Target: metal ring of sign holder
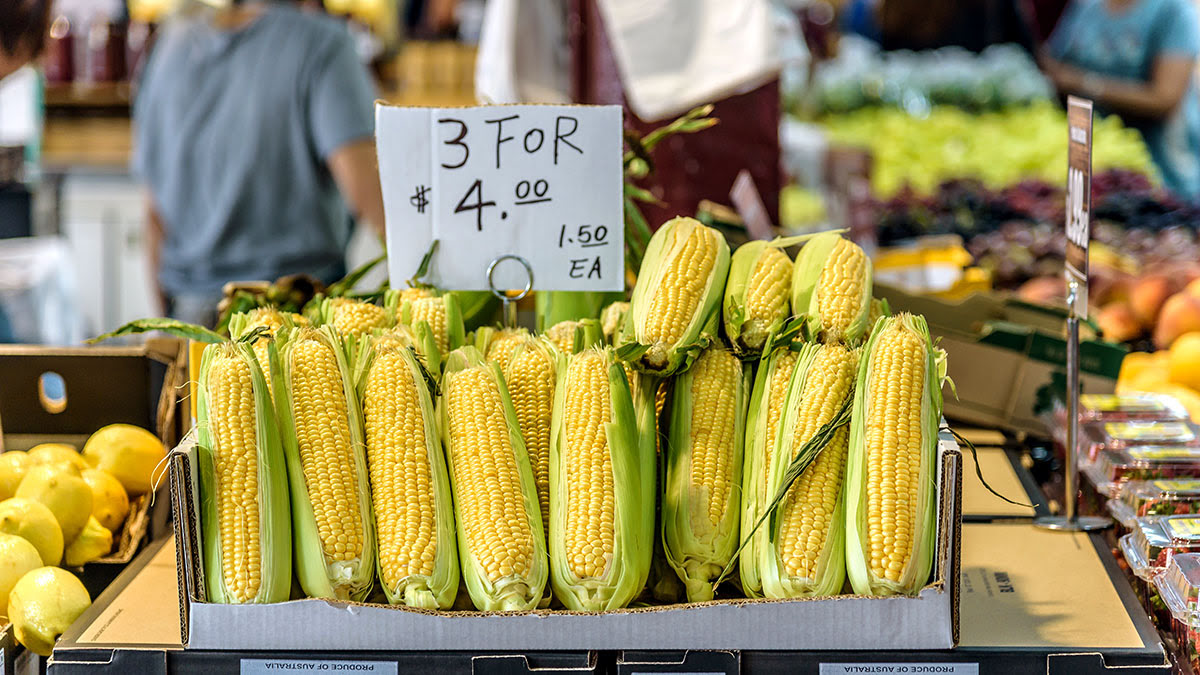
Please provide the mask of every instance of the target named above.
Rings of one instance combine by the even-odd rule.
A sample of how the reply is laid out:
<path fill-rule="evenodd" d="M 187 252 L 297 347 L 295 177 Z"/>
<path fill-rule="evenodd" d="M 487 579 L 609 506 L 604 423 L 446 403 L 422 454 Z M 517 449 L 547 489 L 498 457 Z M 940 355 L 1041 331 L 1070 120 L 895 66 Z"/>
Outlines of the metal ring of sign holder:
<path fill-rule="evenodd" d="M 494 295 L 500 299 L 503 305 L 503 321 L 506 328 L 515 328 L 517 323 L 516 308 L 516 302 L 526 297 L 531 292 L 534 276 L 532 265 L 523 257 L 513 254 L 505 254 L 497 257 L 492 260 L 487 269 L 487 279 L 490 291 Z M 520 263 L 525 269 L 527 273 L 527 280 L 523 290 L 515 296 L 510 296 L 506 291 L 498 290 L 494 282 L 494 273 L 499 263 L 506 260 L 514 260 Z"/>

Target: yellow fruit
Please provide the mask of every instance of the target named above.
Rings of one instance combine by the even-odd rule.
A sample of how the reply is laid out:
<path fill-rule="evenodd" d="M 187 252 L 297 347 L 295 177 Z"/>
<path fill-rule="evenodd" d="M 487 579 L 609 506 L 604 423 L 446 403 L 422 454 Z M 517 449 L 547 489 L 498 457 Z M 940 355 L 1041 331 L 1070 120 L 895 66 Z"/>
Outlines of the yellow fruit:
<path fill-rule="evenodd" d="M 37 549 L 44 565 L 57 565 L 61 562 L 64 546 L 63 536 L 57 521 L 49 508 L 37 502 L 23 498 L 15 497 L 0 502 L 0 533 L 15 535 L 27 540 Z"/>
<path fill-rule="evenodd" d="M 106 528 L 114 533 L 119 530 L 128 514 L 130 509 L 130 503 L 124 488 L 117 479 L 110 474 L 102 470 L 90 468 L 82 472 L 82 478 L 91 489 L 93 496 L 92 515 Z"/>
<path fill-rule="evenodd" d="M 78 537 L 66 548 L 64 555 L 64 565 L 68 567 L 78 567 L 107 555 L 112 550 L 113 536 L 111 531 L 104 527 L 94 516 L 89 518 L 85 527 Z"/>
<path fill-rule="evenodd" d="M 7 605 L 10 592 L 20 578 L 29 572 L 43 566 L 39 552 L 31 543 L 21 537 L 9 534 L 0 534 L 0 616 L 7 616 Z"/>
<path fill-rule="evenodd" d="M 17 490 L 16 497 L 29 499 L 42 503 L 51 510 L 61 529 L 64 542 L 69 543 L 75 539 L 83 529 L 91 515 L 93 498 L 91 488 L 78 475 L 71 475 L 70 471 L 75 471 L 74 467 L 64 464 L 35 466 L 29 471 Z"/>
<path fill-rule="evenodd" d="M 1194 389 L 1200 389 L 1200 332 L 1191 332 L 1181 336 L 1174 341 L 1169 350 L 1167 374 L 1171 382 L 1184 385 Z"/>
<path fill-rule="evenodd" d="M 34 464 L 43 464 L 66 463 L 72 464 L 82 471 L 90 466 L 72 445 L 59 443 L 44 443 L 31 448 L 27 454 Z"/>
<path fill-rule="evenodd" d="M 114 476 L 124 487 L 129 496 L 134 497 L 149 492 L 153 484 L 155 469 L 166 455 L 166 449 L 155 435 L 138 427 L 122 424 L 115 424 L 104 427 L 93 434 L 86 443 L 82 455 L 93 467 L 104 470 Z"/>
<path fill-rule="evenodd" d="M 81 581 L 68 571 L 53 567 L 41 567 L 26 574 L 14 586 L 8 599 L 8 613 L 18 641 L 32 652 L 44 656 L 50 656 L 56 641 L 91 604 L 91 598 Z"/>
<path fill-rule="evenodd" d="M 1156 366 L 1156 358 L 1155 353 L 1147 352 L 1131 352 L 1126 355 L 1122 361 L 1118 377 L 1118 382 L 1127 382 L 1141 373 Z"/>
<path fill-rule="evenodd" d="M 0 454 L 0 500 L 7 499 L 13 496 L 28 470 L 35 464 L 25 452 L 11 451 Z"/>

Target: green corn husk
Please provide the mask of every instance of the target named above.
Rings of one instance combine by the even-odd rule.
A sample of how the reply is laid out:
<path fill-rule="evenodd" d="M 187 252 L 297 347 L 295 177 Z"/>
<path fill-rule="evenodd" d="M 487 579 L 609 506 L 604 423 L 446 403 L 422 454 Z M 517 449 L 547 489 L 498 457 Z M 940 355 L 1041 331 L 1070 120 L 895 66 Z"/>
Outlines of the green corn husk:
<path fill-rule="evenodd" d="M 617 301 L 609 304 L 601 311 L 600 316 L 601 327 L 604 337 L 606 343 L 612 345 L 624 322 L 629 308 L 629 303 L 624 301 Z"/>
<path fill-rule="evenodd" d="M 502 373 L 496 364 L 488 363 L 474 346 L 466 346 L 451 352 L 446 359 L 438 415 L 447 458 L 447 465 L 455 508 L 459 554 L 463 582 L 475 607 L 482 611 L 525 611 L 537 608 L 542 599 L 549 573 L 545 539 L 534 478 L 515 412 Z M 519 499 L 531 533 L 533 549 L 533 566 L 523 574 L 513 574 L 502 577 L 494 582 L 489 580 L 477 557 L 471 550 L 460 509 L 467 486 L 460 484 L 455 471 L 455 462 L 469 460 L 469 447 L 457 448 L 451 433 L 450 412 L 447 400 L 453 392 L 460 374 L 474 368 L 484 369 L 498 386 L 503 407 L 502 414 L 520 484 L 520 495 L 505 495 L 511 499 Z M 488 493 L 505 493 L 497 483 L 483 486 L 481 490 Z M 484 477 L 494 481 L 496 476 Z"/>
<path fill-rule="evenodd" d="M 823 514 L 829 521 L 828 533 L 818 557 L 816 573 L 808 577 L 790 576 L 783 563 L 782 521 L 789 505 L 790 496 L 779 503 L 771 526 L 762 528 L 769 534 L 758 550 L 758 570 L 761 576 L 764 596 L 772 598 L 787 598 L 834 595 L 841 591 L 845 578 L 845 539 L 842 488 L 839 484 L 837 503 L 832 513 Z M 845 348 L 837 343 L 828 345 L 807 344 L 800 352 L 794 373 L 789 384 L 779 431 L 776 437 L 771 466 L 766 469 L 769 477 L 766 494 L 772 498 L 783 490 L 793 490 L 795 483 L 785 485 L 793 461 L 802 453 L 811 453 L 806 459 L 806 471 L 824 470 L 823 459 L 831 452 L 845 452 L 844 446 L 832 447 L 833 442 L 812 447 L 811 440 L 821 429 L 814 429 L 807 437 L 799 437 L 804 402 L 822 394 L 808 381 L 814 370 L 822 365 L 818 359 L 824 350 Z M 840 410 L 854 394 L 850 383 L 843 397 L 833 403 L 836 410 Z M 856 361 L 850 360 L 843 365 L 847 377 L 856 378 L 858 369 Z M 804 503 L 791 504 L 796 509 L 808 508 Z M 844 457 L 827 456 L 832 460 L 846 461 Z M 838 427 L 845 434 L 847 425 L 843 424 Z M 805 477 L 802 471 L 798 481 Z"/>
<path fill-rule="evenodd" d="M 863 273 L 861 298 L 855 315 L 848 325 L 828 325 L 830 321 L 821 315 L 819 298 L 822 292 L 821 283 L 822 273 L 835 248 L 843 239 L 838 232 L 823 232 L 809 239 L 802 247 L 793 267 L 792 294 L 792 310 L 795 314 L 806 317 L 810 334 L 823 336 L 828 340 L 837 340 L 852 344 L 860 341 L 870 326 L 868 322 L 872 289 L 872 268 L 869 256 L 865 258 Z"/>
<path fill-rule="evenodd" d="M 783 421 L 781 416 L 774 430 L 769 429 L 768 411 L 772 404 L 771 381 L 777 376 L 786 378 L 790 382 L 796 369 L 796 355 L 786 343 L 778 348 L 768 348 L 757 363 L 747 416 L 744 457 L 743 462 L 741 535 L 746 541 L 739 556 L 739 574 L 743 592 L 749 597 L 761 597 L 763 593 L 762 574 L 759 568 L 759 551 L 767 546 L 768 528 L 760 527 L 751 533 L 772 497 L 767 491 L 769 478 L 767 471 L 768 439 L 773 439 Z M 785 406 L 786 388 L 779 403 Z M 779 373 L 788 364 L 791 369 Z"/>
<path fill-rule="evenodd" d="M 569 609 L 584 611 L 606 611 L 627 606 L 645 587 L 650 569 L 654 530 L 655 456 L 640 434 L 632 396 L 624 370 L 610 348 L 596 349 L 592 348 L 571 356 L 560 355 L 551 434 L 550 470 L 551 519 L 549 528 L 550 538 L 551 579 L 556 597 Z M 611 418 L 602 425 L 610 454 L 614 488 L 614 543 L 612 556 L 601 577 L 578 578 L 570 567 L 565 542 L 569 502 L 576 495 L 568 489 L 567 472 L 571 449 L 567 444 L 567 426 L 588 421 L 568 419 L 567 400 L 572 387 L 579 387 L 572 380 L 571 364 L 585 358 L 594 358 L 599 353 L 607 367 L 607 394 L 611 407 Z"/>
<path fill-rule="evenodd" d="M 501 304 L 500 299 L 490 291 L 448 291 L 444 295 L 453 297 L 459 309 L 465 331 L 474 330 L 482 326 L 493 323 L 496 319 Z"/>
<path fill-rule="evenodd" d="M 945 372 L 945 361 L 934 348 L 925 318 L 904 313 L 891 317 L 881 318 L 875 327 L 861 357 L 853 410 L 843 499 L 846 506 L 846 532 L 847 574 L 856 593 L 864 595 L 914 595 L 923 587 L 929 577 L 936 543 L 936 486 L 938 429 L 942 411 L 941 383 Z M 867 423 L 877 424 L 883 413 L 869 410 L 870 385 L 878 362 L 875 352 L 884 334 L 894 327 L 916 333 L 924 344 L 925 360 L 925 386 L 921 396 L 920 423 L 921 428 L 919 490 L 912 531 L 913 554 L 898 581 L 875 577 L 870 570 L 868 514 L 867 510 L 868 472 Z"/>
<path fill-rule="evenodd" d="M 222 354 L 243 359 L 251 364 L 252 389 L 255 401 L 260 548 L 262 577 L 258 592 L 250 602 L 258 604 L 287 601 L 292 577 L 292 562 L 290 512 L 284 455 L 267 384 L 251 347 L 247 344 L 226 342 L 208 345 L 203 352 L 197 392 L 197 421 L 202 541 L 207 595 L 210 602 L 231 603 L 235 601 L 225 587 L 222 562 L 220 515 L 217 491 L 216 455 L 218 449 L 210 416 L 221 413 L 212 409 L 210 387 L 219 385 L 208 380 L 212 362 Z M 276 370 L 272 350 L 268 370 Z"/>
<path fill-rule="evenodd" d="M 536 326 L 543 331 L 549 327 L 565 321 L 577 321 L 583 319 L 594 319 L 599 317 L 603 308 L 611 303 L 624 299 L 624 292 L 556 291 L 537 291 L 534 296 L 535 304 Z"/>
<path fill-rule="evenodd" d="M 785 251 L 773 242 L 754 240 L 741 245 L 733 252 L 722 308 L 722 315 L 725 334 L 734 352 L 743 358 L 753 358 L 760 354 L 769 336 L 779 331 L 791 315 L 790 300 L 791 296 L 792 264 Z M 787 259 L 785 289 L 773 304 L 773 312 L 769 318 L 748 316 L 747 295 L 751 290 L 750 285 L 760 264 L 770 264 L 767 256 L 781 255 Z"/>
<path fill-rule="evenodd" d="M 280 367 L 275 374 L 274 396 L 288 470 L 288 478 L 291 490 L 295 569 L 299 583 L 308 596 L 345 600 L 362 601 L 368 595 L 375 575 L 376 551 L 361 412 L 345 349 L 339 335 L 331 325 L 319 329 L 307 328 L 280 331 L 277 348 Z M 357 503 L 347 505 L 346 509 L 356 509 L 360 514 L 363 549 L 360 557 L 347 561 L 334 561 L 323 549 L 303 467 L 302 458 L 308 451 L 300 446 L 296 425 L 297 404 L 309 397 L 305 392 L 296 392 L 292 368 L 295 349 L 307 340 L 315 340 L 332 349 L 337 361 L 342 393 L 345 397 L 351 446 L 345 449 L 352 457 L 357 489 Z"/>
<path fill-rule="evenodd" d="M 703 349 L 718 338 L 720 318 L 719 309 L 730 264 L 729 247 L 723 235 L 691 218 L 677 217 L 667 222 L 654 234 L 647 249 L 639 277 L 633 291 L 627 316 L 615 342 L 620 360 L 631 363 L 635 369 L 664 377 L 686 370 Z M 688 319 L 686 328 L 678 339 L 668 342 L 658 340 L 650 331 L 650 312 L 656 297 L 670 297 L 666 290 L 684 285 L 685 280 L 671 272 L 671 263 L 682 253 L 687 238 L 698 228 L 708 229 L 715 238 L 716 256 L 711 272 L 703 281 L 698 299 L 694 306 L 685 308 Z M 695 269 L 680 270 L 681 274 L 697 273 Z"/>
<path fill-rule="evenodd" d="M 699 357 L 691 369 L 676 378 L 671 399 L 666 452 L 666 472 L 662 510 L 662 530 L 666 558 L 684 583 L 688 600 L 694 602 L 713 600 L 714 583 L 732 559 L 738 546 L 739 522 L 741 515 L 739 492 L 749 389 L 748 370 L 738 361 L 739 375 L 733 391 L 721 389 L 717 393 L 733 405 L 733 415 L 728 418 L 716 414 L 719 402 L 711 402 L 703 408 L 695 407 L 693 387 L 697 373 L 706 358 L 735 357 L 722 353 L 724 347 L 714 346 Z M 692 473 L 696 440 L 723 436 L 727 432 L 730 436 L 726 495 L 715 494 L 712 485 L 694 483 Z M 724 506 L 717 523 L 711 522 L 710 505 L 713 500 L 724 498 Z"/>
<path fill-rule="evenodd" d="M 389 415 L 406 412 L 390 410 L 386 405 L 381 410 L 374 410 L 369 406 L 366 392 L 375 375 L 373 369 L 379 356 L 394 353 L 403 360 L 405 378 L 409 376 L 417 391 L 424 432 L 426 456 L 430 472 L 431 495 L 421 495 L 427 499 L 432 497 L 436 530 L 436 549 L 433 575 L 411 574 L 389 584 L 385 579 L 381 555 L 376 555 L 376 574 L 389 603 L 424 609 L 448 609 L 453 605 L 460 581 L 454 514 L 448 476 L 434 404 L 429 389 L 428 376 L 412 351 L 386 338 L 375 337 L 362 355 L 361 366 L 355 369 L 362 374 L 356 379 L 359 398 L 363 403 L 364 432 L 372 420 L 379 419 L 379 424 L 389 426 Z M 373 471 L 402 470 L 400 465 L 374 466 L 368 445 L 367 461 L 368 475 Z M 383 551 L 386 545 L 384 532 L 378 529 L 380 514 L 374 513 L 379 551 Z"/>

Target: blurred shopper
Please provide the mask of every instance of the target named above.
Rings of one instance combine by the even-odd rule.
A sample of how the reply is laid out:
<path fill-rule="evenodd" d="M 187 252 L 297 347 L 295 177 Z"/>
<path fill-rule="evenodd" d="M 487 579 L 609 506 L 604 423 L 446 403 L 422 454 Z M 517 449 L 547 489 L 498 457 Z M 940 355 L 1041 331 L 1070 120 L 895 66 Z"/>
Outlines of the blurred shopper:
<path fill-rule="evenodd" d="M 1193 79 L 1197 56 L 1200 51 L 1200 27 L 1192 0 L 1072 0 L 1049 42 L 1047 54 L 1042 59 L 1045 72 L 1061 93 L 1080 95 L 1094 100 L 1100 112 L 1117 114 L 1141 132 L 1168 188 L 1180 196 L 1192 199 L 1200 197 L 1200 102 Z"/>
<path fill-rule="evenodd" d="M 133 110 L 135 129 L 134 172 L 149 188 L 147 211 L 149 255 L 165 314 L 193 323 L 213 324 L 223 284 L 232 280 L 269 279 L 292 273 L 309 273 L 328 283 L 344 275 L 344 253 L 352 232 L 351 213 L 383 234 L 384 217 L 373 140 L 373 88 L 346 29 L 337 20 L 284 3 L 248 2 L 219 10 L 193 5 L 162 30 L 143 74 Z"/>
<path fill-rule="evenodd" d="M 51 0 L 0 0 L 0 80 L 18 70 L 41 53 L 45 43 Z"/>

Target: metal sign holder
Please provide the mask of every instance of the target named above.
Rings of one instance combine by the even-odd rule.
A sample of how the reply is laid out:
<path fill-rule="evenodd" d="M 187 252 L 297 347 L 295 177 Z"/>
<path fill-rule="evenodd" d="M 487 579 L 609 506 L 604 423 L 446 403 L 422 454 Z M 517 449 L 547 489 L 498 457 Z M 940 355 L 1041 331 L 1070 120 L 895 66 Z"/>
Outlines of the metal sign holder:
<path fill-rule="evenodd" d="M 534 274 L 531 263 L 523 257 L 513 254 L 506 254 L 494 258 L 490 263 L 487 269 L 487 279 L 490 292 L 501 300 L 503 312 L 503 324 L 505 328 L 510 329 L 515 328 L 517 324 L 516 302 L 526 297 L 531 291 L 534 279 Z M 508 292 L 497 288 L 494 281 L 494 273 L 498 264 L 506 260 L 515 260 L 525 268 L 527 275 L 527 280 L 525 286 L 518 294 L 510 296 Z"/>
<path fill-rule="evenodd" d="M 1075 310 L 1075 304 L 1079 291 L 1079 285 L 1077 279 L 1069 278 L 1067 299 L 1068 309 L 1067 326 L 1068 330 L 1066 367 L 1067 375 L 1067 442 L 1064 472 L 1064 514 L 1040 517 L 1035 520 L 1035 525 L 1044 529 L 1063 531 L 1082 532 L 1104 529 L 1112 525 L 1111 518 L 1094 516 L 1081 516 L 1077 515 L 1078 493 L 1078 456 L 1079 398 L 1079 318 Z"/>

